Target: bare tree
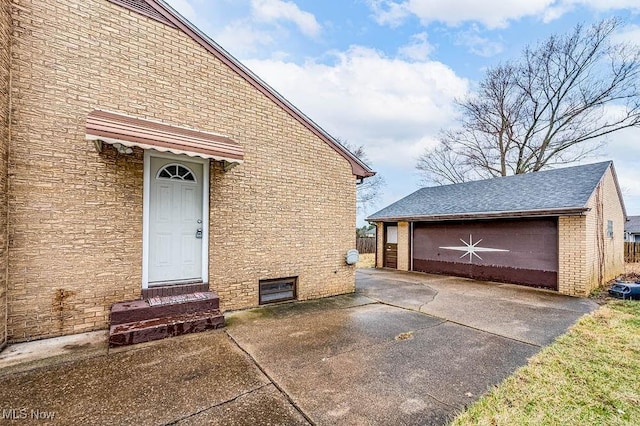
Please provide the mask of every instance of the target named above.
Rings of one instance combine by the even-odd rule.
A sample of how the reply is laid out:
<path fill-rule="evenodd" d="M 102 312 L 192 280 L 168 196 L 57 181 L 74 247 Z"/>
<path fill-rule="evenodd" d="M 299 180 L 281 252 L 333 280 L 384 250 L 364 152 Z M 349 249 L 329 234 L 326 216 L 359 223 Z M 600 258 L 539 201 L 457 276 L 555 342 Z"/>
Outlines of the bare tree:
<path fill-rule="evenodd" d="M 438 145 L 420 155 L 416 167 L 423 175 L 425 182 L 454 183 L 483 178 L 533 172 L 556 165 L 580 161 L 602 147 L 604 136 L 628 127 L 640 127 L 640 47 L 629 43 L 613 43 L 612 36 L 622 23 L 616 19 L 607 19 L 588 27 L 577 25 L 570 34 L 552 36 L 534 47 L 525 48 L 519 60 L 489 69 L 474 93 L 458 102 L 462 119 L 459 127 L 441 132 Z"/>
<path fill-rule="evenodd" d="M 357 186 L 356 201 L 356 205 L 359 210 L 364 212 L 375 203 L 381 194 L 383 188 L 386 184 L 384 178 L 379 174 L 366 178 Z M 368 164 L 369 160 L 366 153 L 363 145 L 355 146 L 344 140 L 338 139 L 341 145 L 342 145 L 364 163 Z"/>

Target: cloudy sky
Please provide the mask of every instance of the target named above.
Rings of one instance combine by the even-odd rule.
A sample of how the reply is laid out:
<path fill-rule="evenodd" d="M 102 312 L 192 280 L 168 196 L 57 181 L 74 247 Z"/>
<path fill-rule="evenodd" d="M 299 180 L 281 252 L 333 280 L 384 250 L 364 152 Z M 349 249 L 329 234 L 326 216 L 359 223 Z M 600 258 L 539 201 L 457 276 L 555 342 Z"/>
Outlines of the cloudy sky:
<path fill-rule="evenodd" d="M 624 26 L 616 39 L 640 43 L 640 0 L 323 0 L 166 0 L 179 12 L 212 38 L 331 134 L 354 145 L 364 145 L 372 167 L 386 179 L 386 185 L 377 206 L 369 209 L 368 214 L 415 191 L 420 185 L 420 177 L 414 169 L 417 156 L 435 143 L 439 130 L 456 124 L 456 115 L 453 100 L 461 97 L 481 79 L 485 68 L 516 57 L 526 44 L 533 44 L 551 34 L 566 32 L 578 23 L 592 23 L 606 17 L 617 16 L 624 20 Z M 640 215 L 640 128 L 615 133 L 598 157 L 588 161 L 614 160 L 629 215 Z"/>

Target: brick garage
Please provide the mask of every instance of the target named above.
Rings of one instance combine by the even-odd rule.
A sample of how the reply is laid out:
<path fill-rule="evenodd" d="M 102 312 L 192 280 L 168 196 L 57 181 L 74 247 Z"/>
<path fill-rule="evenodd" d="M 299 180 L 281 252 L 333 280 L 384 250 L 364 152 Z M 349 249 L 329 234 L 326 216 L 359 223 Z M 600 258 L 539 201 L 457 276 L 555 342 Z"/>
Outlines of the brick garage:
<path fill-rule="evenodd" d="M 372 215 L 368 220 L 377 222 L 377 245 L 376 266 L 435 273 L 449 274 L 553 289 L 567 295 L 586 296 L 594 289 L 619 275 L 623 270 L 623 234 L 626 212 L 612 162 L 599 163 L 454 185 L 422 189 Z"/>
<path fill-rule="evenodd" d="M 201 279 L 220 295 L 221 307 L 226 310 L 257 306 L 259 280 L 297 276 L 297 298 L 303 300 L 354 291 L 354 268 L 345 264 L 344 255 L 354 244 L 356 179 L 374 174 L 338 143 L 159 1 L 61 0 L 14 0 L 3 3 L 0 38 L 1 130 L 0 186 L 8 185 L 0 204 L 0 338 L 16 341 L 75 333 L 106 328 L 111 303 L 141 297 L 143 275 L 145 156 L 150 152 L 133 143 L 130 153 L 107 141 L 99 152 L 93 140 L 87 140 L 87 119 L 93 111 L 103 110 L 138 119 L 226 137 L 242 149 L 242 162 L 231 169 L 223 157 L 210 157 L 205 164 L 209 179 L 206 243 L 208 274 Z M 11 87 L 6 76 L 11 69 Z M 12 110 L 10 127 L 7 117 Z"/>

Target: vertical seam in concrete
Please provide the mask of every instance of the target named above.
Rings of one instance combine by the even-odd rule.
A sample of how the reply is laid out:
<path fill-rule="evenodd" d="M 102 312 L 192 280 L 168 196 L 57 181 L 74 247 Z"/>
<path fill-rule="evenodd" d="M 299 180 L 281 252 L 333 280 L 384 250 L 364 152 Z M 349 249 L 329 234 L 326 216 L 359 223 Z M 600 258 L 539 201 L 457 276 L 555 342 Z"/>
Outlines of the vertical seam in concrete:
<path fill-rule="evenodd" d="M 237 347 L 251 359 L 256 366 L 279 391 L 284 395 L 287 400 L 304 419 L 311 425 L 315 426 L 315 424 L 312 420 L 293 400 L 275 380 L 268 374 L 251 354 L 243 348 L 235 338 L 226 330 L 224 331 L 230 339 L 235 343 Z"/>

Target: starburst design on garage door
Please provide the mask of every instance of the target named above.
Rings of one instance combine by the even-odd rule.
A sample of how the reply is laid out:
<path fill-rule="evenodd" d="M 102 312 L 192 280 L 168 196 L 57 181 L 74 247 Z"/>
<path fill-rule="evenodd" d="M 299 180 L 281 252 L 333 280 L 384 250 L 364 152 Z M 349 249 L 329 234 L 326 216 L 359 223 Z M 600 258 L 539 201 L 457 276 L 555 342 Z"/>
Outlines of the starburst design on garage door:
<path fill-rule="evenodd" d="M 469 236 L 469 242 L 467 242 L 462 239 L 459 240 L 465 245 L 463 246 L 444 246 L 439 248 L 443 249 L 460 251 L 464 251 L 464 253 L 459 257 L 462 258 L 469 256 L 469 261 L 471 264 L 474 256 L 481 260 L 483 260 L 481 256 L 477 252 L 509 252 L 509 250 L 503 249 L 484 247 L 479 247 L 478 244 L 483 240 L 481 239 L 474 243 L 471 233 Z"/>

